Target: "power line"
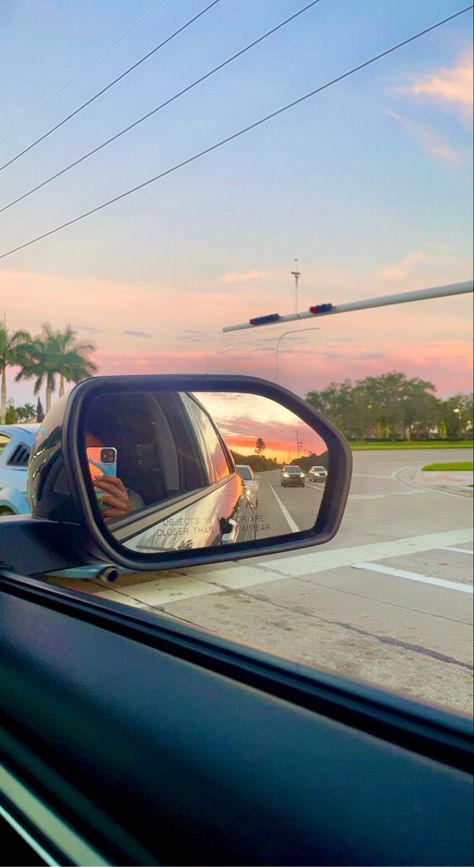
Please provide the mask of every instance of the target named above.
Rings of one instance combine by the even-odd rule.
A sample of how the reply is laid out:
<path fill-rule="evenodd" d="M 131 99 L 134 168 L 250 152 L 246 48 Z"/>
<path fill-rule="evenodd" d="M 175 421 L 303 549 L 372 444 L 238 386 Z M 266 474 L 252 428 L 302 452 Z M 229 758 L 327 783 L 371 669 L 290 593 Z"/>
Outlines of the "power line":
<path fill-rule="evenodd" d="M 51 128 L 45 133 L 5 163 L 0 166 L 0 171 L 2 171 L 32 149 L 75 116 L 120 81 L 128 74 L 139 66 L 186 29 L 222 0 L 212 0 L 212 2 L 175 31 L 168 37 L 142 57 L 113 80 L 76 109 Z"/>
<path fill-rule="evenodd" d="M 146 13 L 103 50 L 91 61 L 80 70 L 60 88 L 56 91 L 5 136 L 0 140 L 0 144 L 2 144 L 27 123 L 32 118 L 48 105 L 60 94 L 75 81 L 99 61 L 103 57 L 108 53 L 120 42 L 163 5 L 168 0 L 161 0 Z"/>
<path fill-rule="evenodd" d="M 313 0 L 311 2 L 249 44 L 180 91 L 120 131 L 45 180 L 10 202 L 0 208 L 0 214 L 47 185 L 93 155 L 161 110 L 235 60 L 317 4 L 321 0 Z"/>
<path fill-rule="evenodd" d="M 210 146 L 153 177 L 130 189 L 38 236 L 0 255 L 0 260 L 30 246 L 92 215 L 142 189 L 185 166 L 216 150 L 222 146 L 238 138 L 244 134 L 260 126 L 290 109 L 381 59 L 474 8 L 472 4 L 441 20 L 378 54 L 313 90 L 225 138 Z"/>

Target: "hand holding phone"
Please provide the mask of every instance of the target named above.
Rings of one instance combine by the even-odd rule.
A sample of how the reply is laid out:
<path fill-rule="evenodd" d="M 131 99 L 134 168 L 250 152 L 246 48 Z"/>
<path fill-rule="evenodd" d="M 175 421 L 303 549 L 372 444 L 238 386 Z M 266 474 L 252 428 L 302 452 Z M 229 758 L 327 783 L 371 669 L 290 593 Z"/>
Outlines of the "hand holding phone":
<path fill-rule="evenodd" d="M 116 477 L 117 469 L 117 450 L 113 447 L 88 447 L 86 451 L 89 464 L 89 469 L 103 518 L 111 520 L 120 518 L 130 513 L 132 508 L 128 494 L 121 480 Z"/>

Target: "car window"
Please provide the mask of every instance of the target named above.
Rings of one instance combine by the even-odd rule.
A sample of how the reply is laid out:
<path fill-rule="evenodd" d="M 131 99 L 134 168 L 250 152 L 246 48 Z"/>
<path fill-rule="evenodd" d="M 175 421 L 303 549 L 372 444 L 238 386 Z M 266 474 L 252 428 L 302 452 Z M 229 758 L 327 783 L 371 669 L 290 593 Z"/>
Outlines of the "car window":
<path fill-rule="evenodd" d="M 82 590 L 189 621 L 203 628 L 428 702 L 471 714 L 473 705 L 473 604 L 472 191 L 472 9 L 441 21 L 457 8 L 453 2 L 316 3 L 279 29 L 280 9 L 298 6 L 284 2 L 219 3 L 175 40 L 176 50 L 159 53 L 163 83 L 177 77 L 193 82 L 196 51 L 209 59 L 209 70 L 271 27 L 277 29 L 232 65 L 201 82 L 194 91 L 78 165 L 101 120 L 104 144 L 124 124 L 112 122 L 119 88 L 104 91 L 98 112 L 84 110 L 37 146 L 36 137 L 50 128 L 45 113 L 14 132 L 33 110 L 31 89 L 55 80 L 66 82 L 80 47 L 94 55 L 103 25 L 91 28 L 89 3 L 0 3 L 9 9 L 28 8 L 28 16 L 7 12 L 6 68 L 12 69 L 11 84 L 2 91 L 7 140 L 0 170 L 9 190 L 1 199 L 0 338 L 1 424 L 26 424 L 53 411 L 62 395 L 88 377 L 183 373 L 244 374 L 275 382 L 305 401 L 343 433 L 352 452 L 353 473 L 347 506 L 338 535 L 322 546 L 183 570 L 183 574 L 120 574 L 113 589 L 94 577 L 50 578 Z M 143 511 L 203 488 L 239 487 L 233 463 L 257 467 L 258 483 L 244 490 L 258 538 L 275 526 L 303 532 L 332 485 L 332 466 L 301 429 L 288 432 L 276 413 L 255 418 L 249 406 L 232 415 L 233 441 L 204 399 L 187 394 L 168 402 L 135 402 L 129 409 L 133 438 L 115 422 L 120 415 L 111 403 L 107 446 L 117 448 L 117 473 Z M 118 113 L 133 119 L 142 100 L 154 108 L 153 88 L 141 87 L 154 64 L 127 78 Z M 8 509 L 26 509 L 19 487 L 27 466 L 5 467 L 6 433 L 0 435 L 0 490 L 9 485 Z M 179 3 L 162 3 L 156 27 L 170 34 L 181 24 Z M 74 107 L 73 92 L 65 90 L 54 114 L 66 118 Z M 136 4 L 123 2 L 94 4 L 123 16 Z M 129 54 L 140 57 L 138 29 L 130 33 Z"/>
<path fill-rule="evenodd" d="M 183 395 L 182 398 L 201 448 L 207 466 L 210 482 L 217 482 L 231 473 L 224 445 L 208 414 L 199 404 L 196 400 L 188 395 Z"/>
<path fill-rule="evenodd" d="M 0 455 L 2 452 L 8 444 L 10 440 L 9 436 L 2 432 L 0 432 Z"/>
<path fill-rule="evenodd" d="M 93 402 L 88 412 L 86 423 L 86 439 L 92 435 L 103 446 L 114 449 L 116 454 L 116 475 L 127 491 L 132 508 L 130 513 L 120 520 L 132 520 L 136 514 L 155 505 L 204 487 L 209 483 L 206 464 L 194 434 L 194 430 L 179 394 L 126 394 L 105 396 Z"/>
<path fill-rule="evenodd" d="M 247 481 L 251 481 L 253 479 L 253 475 L 251 471 L 248 467 L 245 467 L 237 466 L 236 469 L 241 478 Z"/>

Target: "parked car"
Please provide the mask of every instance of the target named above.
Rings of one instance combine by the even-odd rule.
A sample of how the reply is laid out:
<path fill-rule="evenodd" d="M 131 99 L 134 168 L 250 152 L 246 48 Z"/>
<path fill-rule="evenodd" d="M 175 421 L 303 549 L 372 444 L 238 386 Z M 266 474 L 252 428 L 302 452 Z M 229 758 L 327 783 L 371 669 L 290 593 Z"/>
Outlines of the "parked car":
<path fill-rule="evenodd" d="M 314 482 L 322 482 L 326 481 L 328 474 L 327 469 L 323 466 L 314 466 L 309 469 L 308 477 L 309 481 Z"/>
<path fill-rule="evenodd" d="M 281 486 L 285 487 L 290 486 L 298 486 L 305 487 L 305 474 L 300 466 L 292 465 L 288 465 L 283 467 L 281 474 Z"/>
<path fill-rule="evenodd" d="M 252 468 L 248 465 L 236 465 L 236 470 L 243 482 L 245 495 L 249 503 L 254 510 L 257 509 L 258 503 L 258 493 L 259 483 Z"/>
<path fill-rule="evenodd" d="M 0 425 L 0 515 L 24 514 L 29 512 L 26 493 L 27 481 L 27 469 L 30 453 L 39 424 L 28 424 L 16 424 Z"/>

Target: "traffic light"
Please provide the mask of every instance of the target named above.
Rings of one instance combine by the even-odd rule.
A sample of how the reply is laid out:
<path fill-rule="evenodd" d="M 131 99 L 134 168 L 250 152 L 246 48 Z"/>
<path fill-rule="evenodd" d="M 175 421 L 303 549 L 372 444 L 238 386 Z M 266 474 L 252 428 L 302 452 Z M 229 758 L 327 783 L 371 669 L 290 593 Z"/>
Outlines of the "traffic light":
<path fill-rule="evenodd" d="M 281 317 L 276 312 L 275 314 L 271 314 L 263 316 L 250 319 L 249 322 L 252 325 L 263 325 L 268 324 L 279 321 Z"/>
<path fill-rule="evenodd" d="M 321 304 L 309 307 L 309 311 L 314 315 L 324 314 L 331 312 L 334 308 L 332 303 L 324 303 L 326 304 Z"/>

